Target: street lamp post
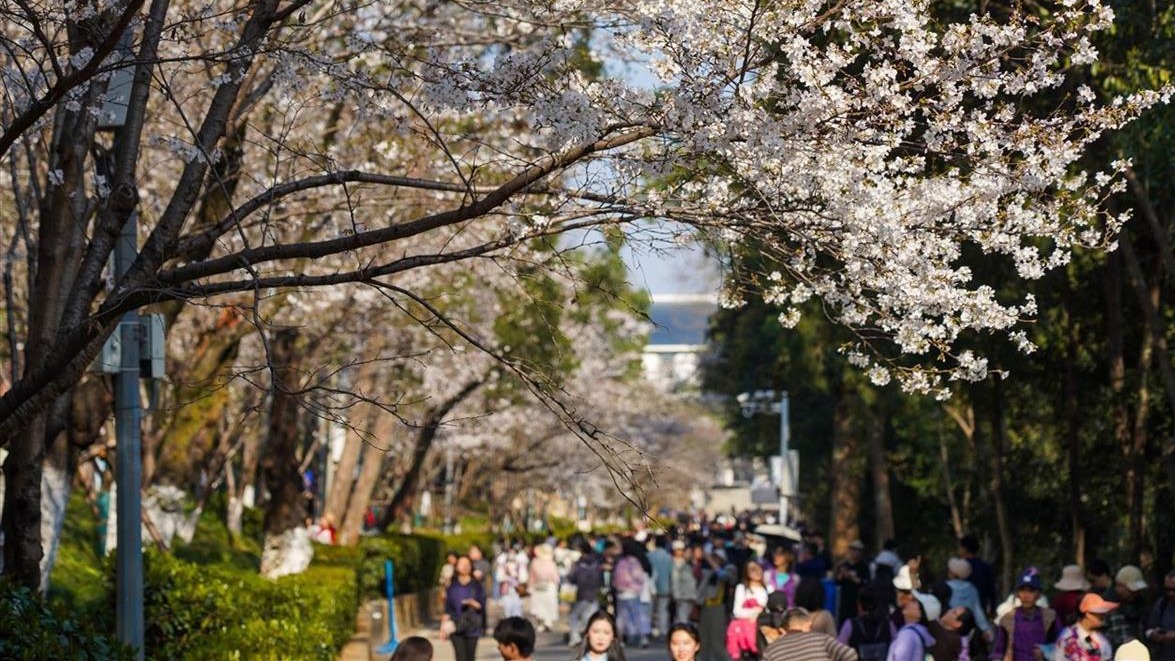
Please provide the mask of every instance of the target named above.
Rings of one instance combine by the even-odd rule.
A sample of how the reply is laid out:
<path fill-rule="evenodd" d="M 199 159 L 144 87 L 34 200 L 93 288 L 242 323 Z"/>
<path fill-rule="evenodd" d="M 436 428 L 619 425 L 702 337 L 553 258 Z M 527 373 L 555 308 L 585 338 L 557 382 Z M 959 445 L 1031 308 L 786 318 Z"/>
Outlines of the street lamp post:
<path fill-rule="evenodd" d="M 777 487 L 779 492 L 780 524 L 787 524 L 789 517 L 789 498 L 796 483 L 793 463 L 790 459 L 790 409 L 788 391 L 780 391 L 778 401 L 774 390 L 758 390 L 751 393 L 740 393 L 736 398 L 745 417 L 749 418 L 757 414 L 776 414 L 780 416 L 779 438 L 780 442 L 780 462 Z"/>

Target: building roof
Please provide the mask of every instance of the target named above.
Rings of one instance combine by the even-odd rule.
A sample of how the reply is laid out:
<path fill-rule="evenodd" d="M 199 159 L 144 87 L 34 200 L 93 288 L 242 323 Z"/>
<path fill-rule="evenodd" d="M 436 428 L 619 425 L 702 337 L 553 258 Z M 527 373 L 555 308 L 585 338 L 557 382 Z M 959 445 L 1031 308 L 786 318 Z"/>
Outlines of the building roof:
<path fill-rule="evenodd" d="M 683 345 L 697 347 L 705 344 L 709 317 L 718 309 L 716 296 L 705 294 L 676 294 L 672 295 L 654 295 L 649 315 L 654 326 L 649 339 L 650 349 L 665 345 Z"/>

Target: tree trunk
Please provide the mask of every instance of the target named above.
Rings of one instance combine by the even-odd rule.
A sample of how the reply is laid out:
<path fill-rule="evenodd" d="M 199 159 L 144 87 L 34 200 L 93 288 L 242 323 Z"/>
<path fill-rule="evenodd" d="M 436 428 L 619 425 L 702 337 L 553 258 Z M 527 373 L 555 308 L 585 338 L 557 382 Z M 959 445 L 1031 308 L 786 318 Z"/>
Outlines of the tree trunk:
<path fill-rule="evenodd" d="M 356 470 L 365 444 L 361 434 L 354 431 L 347 431 L 342 454 L 332 473 L 331 483 L 323 508 L 323 517 L 328 516 L 335 521 L 343 521 L 349 509 L 348 503 L 356 484 Z"/>
<path fill-rule="evenodd" d="M 238 539 L 242 533 L 242 520 L 244 508 L 256 505 L 255 497 L 260 451 L 260 434 L 246 427 L 243 431 L 240 472 L 237 478 L 237 482 L 230 491 L 229 505 L 226 520 L 226 526 L 231 535 Z"/>
<path fill-rule="evenodd" d="M 414 444 L 412 461 L 402 480 L 400 485 L 380 520 L 379 525 L 381 529 L 389 527 L 412 509 L 419 486 L 419 478 L 426 458 L 434 440 L 445 417 L 461 402 L 477 390 L 485 380 L 479 379 L 468 383 L 458 392 L 449 399 L 427 412 L 424 423 L 418 433 Z"/>
<path fill-rule="evenodd" d="M 339 544 L 348 546 L 356 544 L 363 529 L 364 518 L 370 503 L 376 485 L 383 475 L 388 452 L 372 443 L 368 443 L 363 446 L 362 463 L 359 476 L 355 483 L 344 514 L 341 518 L 342 523 L 339 534 Z"/>
<path fill-rule="evenodd" d="M 885 541 L 893 539 L 896 535 L 885 447 L 885 434 L 886 416 L 879 411 L 871 410 L 869 418 L 868 438 L 870 453 L 870 459 L 876 516 L 876 548 L 880 548 Z"/>
<path fill-rule="evenodd" d="M 1068 503 L 1074 562 L 1081 566 L 1085 566 L 1085 528 L 1081 486 L 1082 472 L 1080 463 L 1081 451 L 1080 431 L 1082 424 L 1079 400 L 1076 364 L 1076 352 L 1079 345 L 1074 326 L 1069 323 L 1064 376 L 1064 406 L 1066 421 L 1068 477 L 1067 483 Z"/>
<path fill-rule="evenodd" d="M 839 395 L 834 409 L 831 466 L 832 487 L 831 502 L 831 551 L 836 558 L 848 556 L 849 544 L 860 537 L 858 521 L 860 514 L 860 489 L 862 468 L 859 433 L 858 429 L 854 428 L 849 399 L 842 391 Z"/>
<path fill-rule="evenodd" d="M 77 273 L 83 250 L 89 215 L 84 183 L 87 154 L 94 131 L 94 119 L 86 113 L 65 111 L 57 118 L 51 167 L 60 171 L 61 183 L 49 186 L 39 208 L 41 240 L 37 246 L 35 263 L 30 265 L 32 287 L 29 294 L 30 306 L 28 317 L 28 337 L 25 363 L 30 371 L 37 369 L 53 356 L 56 338 Z M 29 425 L 12 439 L 4 466 L 6 490 L 3 513 L 4 549 L 4 571 L 22 585 L 35 590 L 42 586 L 42 489 L 43 463 L 49 441 L 56 436 L 68 411 L 69 391 L 54 400 L 46 410 L 37 414 Z M 81 107 L 94 100 L 86 98 Z"/>
<path fill-rule="evenodd" d="M 272 378 L 270 414 L 264 456 L 261 463 L 269 495 L 263 526 L 265 537 L 260 573 L 268 578 L 301 572 L 309 565 L 313 552 L 305 524 L 306 512 L 296 454 L 300 439 L 299 404 L 295 393 L 299 380 L 297 340 L 299 334 L 291 328 L 278 331 L 272 340 L 270 357 Z"/>
<path fill-rule="evenodd" d="M 1002 564 L 999 589 L 1001 594 L 1006 594 L 1011 588 L 1014 565 L 1012 532 L 1008 515 L 1004 490 L 1004 454 L 1006 443 L 1003 392 L 1001 382 L 996 378 L 992 383 L 992 403 L 989 411 L 990 435 L 990 446 L 989 461 L 991 498 L 995 511 L 998 535 L 1000 543 Z"/>
<path fill-rule="evenodd" d="M 1151 303 L 1145 292 L 1141 270 L 1131 244 L 1124 237 L 1121 241 L 1121 252 L 1131 275 L 1132 282 L 1146 321 L 1154 337 L 1155 358 L 1168 403 L 1169 413 L 1175 415 L 1175 372 L 1168 351 L 1165 332 L 1166 327 L 1162 320 L 1158 306 Z M 1166 277 L 1175 277 L 1175 255 L 1169 233 L 1170 222 L 1159 216 L 1157 209 L 1146 188 L 1135 176 L 1133 172 L 1128 170 L 1127 177 L 1147 225 L 1159 249 Z M 1168 495 L 1175 496 L 1175 435 L 1167 433 L 1162 436 L 1160 448 L 1161 460 L 1166 474 Z"/>

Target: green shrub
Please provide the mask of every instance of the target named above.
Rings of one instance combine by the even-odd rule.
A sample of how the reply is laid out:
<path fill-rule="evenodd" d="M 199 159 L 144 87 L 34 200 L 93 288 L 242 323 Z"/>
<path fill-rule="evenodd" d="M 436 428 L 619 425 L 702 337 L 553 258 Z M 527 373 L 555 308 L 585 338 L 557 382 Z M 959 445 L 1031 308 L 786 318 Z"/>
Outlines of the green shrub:
<path fill-rule="evenodd" d="M 364 537 L 359 544 L 361 559 L 357 570 L 360 595 L 364 598 L 376 598 L 386 596 L 385 561 L 391 559 L 394 565 L 394 587 L 396 594 L 404 594 L 426 590 L 436 585 L 445 552 L 443 542 L 439 538 L 417 535 L 388 534 L 380 537 Z"/>
<path fill-rule="evenodd" d="M 147 655 L 154 659 L 333 659 L 353 632 L 358 602 L 354 569 L 338 566 L 313 566 L 302 574 L 269 581 L 252 572 L 229 567 L 196 565 L 165 554 L 148 553 L 147 558 L 145 610 Z"/>
<path fill-rule="evenodd" d="M 21 659 L 29 661 L 67 659 L 76 659 L 81 661 L 134 659 L 132 651 L 110 636 L 94 631 L 92 622 L 84 619 L 73 619 L 52 609 L 32 591 L 4 581 L 0 583 L 0 659 Z"/>

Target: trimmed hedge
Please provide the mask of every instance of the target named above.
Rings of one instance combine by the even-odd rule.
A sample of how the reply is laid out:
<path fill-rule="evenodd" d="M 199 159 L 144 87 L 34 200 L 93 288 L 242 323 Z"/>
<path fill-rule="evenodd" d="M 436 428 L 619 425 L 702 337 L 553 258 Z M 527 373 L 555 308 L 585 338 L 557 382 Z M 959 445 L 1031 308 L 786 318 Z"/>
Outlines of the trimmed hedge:
<path fill-rule="evenodd" d="M 151 553 L 146 555 L 145 642 L 149 659 L 335 659 L 340 648 L 353 634 L 358 603 L 354 570 L 337 566 L 313 566 L 302 574 L 269 581 L 253 573 L 216 566 L 198 566 L 165 554 Z"/>
<path fill-rule="evenodd" d="M 113 637 L 93 630 L 94 623 L 84 619 L 76 619 L 49 607 L 39 596 L 27 588 L 16 586 L 6 581 L 0 581 L 0 659 L 23 659 L 27 661 L 74 659 L 81 661 L 131 660 L 135 658 L 132 652 Z"/>

